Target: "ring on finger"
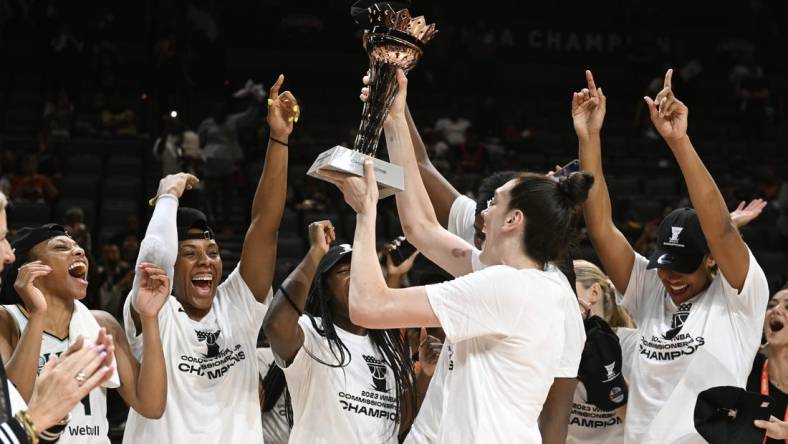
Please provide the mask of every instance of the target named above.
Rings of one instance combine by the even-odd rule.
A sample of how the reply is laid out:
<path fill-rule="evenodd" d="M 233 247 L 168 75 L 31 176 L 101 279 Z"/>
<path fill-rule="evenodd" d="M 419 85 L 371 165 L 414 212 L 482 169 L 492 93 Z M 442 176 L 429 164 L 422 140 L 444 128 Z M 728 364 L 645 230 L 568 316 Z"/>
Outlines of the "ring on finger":
<path fill-rule="evenodd" d="M 84 383 L 87 378 L 85 373 L 81 371 L 76 374 L 75 378 L 80 386 Z"/>

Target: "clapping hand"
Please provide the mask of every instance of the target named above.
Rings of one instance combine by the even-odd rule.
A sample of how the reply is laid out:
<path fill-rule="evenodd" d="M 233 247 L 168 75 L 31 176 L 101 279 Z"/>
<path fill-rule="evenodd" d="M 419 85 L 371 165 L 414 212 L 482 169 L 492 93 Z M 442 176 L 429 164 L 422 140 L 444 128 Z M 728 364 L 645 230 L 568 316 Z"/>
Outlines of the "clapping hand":
<path fill-rule="evenodd" d="M 686 137 L 687 133 L 688 119 L 688 109 L 686 105 L 675 97 L 672 90 L 672 80 L 673 70 L 669 69 L 666 73 L 663 88 L 654 99 L 646 96 L 644 99 L 649 109 L 651 119 L 657 131 L 669 145 L 674 142 Z"/>

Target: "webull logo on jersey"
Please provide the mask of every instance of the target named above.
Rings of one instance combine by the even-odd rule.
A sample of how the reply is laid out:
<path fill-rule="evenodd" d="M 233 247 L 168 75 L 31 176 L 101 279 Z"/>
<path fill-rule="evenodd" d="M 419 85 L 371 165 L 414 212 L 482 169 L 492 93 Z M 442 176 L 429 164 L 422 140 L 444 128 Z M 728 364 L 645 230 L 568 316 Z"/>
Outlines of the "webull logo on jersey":
<path fill-rule="evenodd" d="M 224 347 L 217 342 L 221 334 L 221 330 L 211 331 L 206 331 L 194 330 L 198 341 L 205 344 L 207 348 L 205 353 L 199 353 L 199 356 L 192 356 L 185 354 L 181 356 L 177 367 L 179 371 L 201 377 L 206 377 L 210 380 L 214 380 L 222 378 L 233 366 L 247 357 L 241 345 L 237 344 L 231 347 Z"/>

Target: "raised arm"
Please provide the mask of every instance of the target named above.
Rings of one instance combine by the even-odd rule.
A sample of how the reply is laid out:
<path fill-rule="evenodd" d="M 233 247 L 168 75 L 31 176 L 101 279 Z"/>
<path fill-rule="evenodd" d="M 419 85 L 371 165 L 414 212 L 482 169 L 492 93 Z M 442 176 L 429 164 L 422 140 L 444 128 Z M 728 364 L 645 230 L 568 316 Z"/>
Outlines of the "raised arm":
<path fill-rule="evenodd" d="M 164 268 L 143 262 L 138 268 L 141 284 L 135 295 L 136 299 L 134 307 L 145 335 L 143 335 L 143 351 L 141 363 L 135 358 L 122 327 L 114 317 L 104 311 L 93 311 L 94 315 L 101 326 L 106 328 L 115 340 L 115 355 L 121 384 L 117 391 L 128 405 L 147 418 L 158 419 L 164 414 L 167 395 L 167 385 L 166 366 L 159 329 L 158 315 L 170 294 L 170 281 Z"/>
<path fill-rule="evenodd" d="M 592 74 L 587 69 L 586 74 L 587 88 L 573 94 L 572 103 L 572 117 L 579 144 L 579 158 L 582 170 L 589 172 L 594 176 L 594 183 L 583 206 L 583 212 L 591 241 L 595 250 L 599 256 L 609 277 L 617 288 L 624 292 L 627 288 L 634 261 L 634 251 L 624 236 L 614 224 L 609 193 L 602 169 L 600 132 L 603 124 L 606 108 L 606 98 L 602 90 L 596 87 Z"/>
<path fill-rule="evenodd" d="M 309 227 L 310 249 L 299 265 L 285 280 L 275 295 L 263 323 L 264 332 L 274 352 L 288 364 L 292 362 L 302 345 L 304 340 L 303 332 L 298 324 L 298 320 L 306 305 L 311 287 L 318 265 L 327 252 L 331 243 L 335 238 L 335 230 L 330 221 L 313 222 Z"/>
<path fill-rule="evenodd" d="M 688 108 L 673 95 L 672 88 L 672 77 L 673 69 L 669 69 L 666 74 L 663 88 L 654 99 L 643 97 L 650 111 L 651 119 L 656 129 L 666 142 L 676 158 L 685 180 L 691 202 L 697 212 L 701 227 L 712 255 L 720 270 L 732 287 L 741 290 L 749 269 L 749 251 L 733 221 L 720 191 L 695 150 L 687 134 L 688 116 Z"/>
<path fill-rule="evenodd" d="M 269 107 L 267 120 L 270 130 L 270 134 L 263 171 L 256 190 L 251 211 L 251 222 L 244 240 L 239 267 L 241 275 L 259 303 L 264 301 L 271 286 L 275 268 L 278 232 L 285 206 L 288 153 L 288 140 L 299 115 L 299 108 L 294 96 L 289 91 L 279 94 L 279 90 L 285 78 L 281 74 L 270 90 L 268 103 Z"/>
<path fill-rule="evenodd" d="M 378 192 L 372 160 L 366 159 L 364 165 L 364 177 L 360 178 L 330 171 L 321 172 L 340 188 L 346 201 L 357 213 L 356 225 L 351 262 L 351 276 L 349 290 L 349 313 L 352 322 L 357 325 L 373 329 L 385 329 L 407 327 L 436 327 L 440 325 L 428 300 L 424 286 L 399 289 L 391 289 L 387 287 L 377 257 L 375 237 L 376 208 L 378 200 Z"/>
<path fill-rule="evenodd" d="M 176 221 L 177 217 L 178 201 L 184 192 L 192 188 L 199 180 L 191 174 L 179 173 L 172 175 L 168 175 L 160 180 L 155 200 L 155 207 L 142 242 L 135 267 L 135 276 L 127 301 L 137 335 L 141 334 L 145 327 L 136 308 L 142 285 L 143 269 L 139 267 L 143 264 L 154 264 L 164 270 L 168 280 L 168 296 L 172 290 L 171 285 L 174 274 L 174 268 L 178 253 L 178 239 Z"/>
<path fill-rule="evenodd" d="M 405 236 L 423 255 L 454 276 L 460 276 L 472 272 L 471 259 L 472 246 L 460 238 L 452 234 L 442 227 L 437 218 L 432 203 L 421 178 L 405 113 L 407 89 L 407 77 L 399 70 L 397 77 L 399 88 L 384 125 L 387 146 L 391 162 L 403 166 L 405 178 L 405 191 L 396 194 L 396 198 L 399 216 Z"/>
<path fill-rule="evenodd" d="M 409 134 L 413 145 L 419 171 L 422 180 L 439 222 L 442 226 L 447 227 L 451 208 L 454 202 L 460 195 L 456 189 L 435 167 L 430 160 L 425 146 L 422 140 L 409 108 L 406 103 L 405 108 L 405 115 L 407 122 Z M 361 97 L 362 101 L 366 101 L 368 94 L 368 87 L 363 87 Z M 369 81 L 369 76 L 363 78 L 363 84 L 368 85 Z"/>

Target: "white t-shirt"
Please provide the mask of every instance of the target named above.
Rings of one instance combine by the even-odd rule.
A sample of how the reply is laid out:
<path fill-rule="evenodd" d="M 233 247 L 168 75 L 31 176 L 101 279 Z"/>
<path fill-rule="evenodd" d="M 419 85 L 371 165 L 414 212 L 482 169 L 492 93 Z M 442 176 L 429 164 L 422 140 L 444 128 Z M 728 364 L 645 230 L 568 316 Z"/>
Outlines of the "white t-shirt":
<path fill-rule="evenodd" d="M 540 443 L 541 439 L 537 421 L 546 397 L 561 364 L 559 352 L 564 346 L 565 299 L 574 297 L 566 279 L 554 266 L 545 271 L 529 269 L 520 270 L 500 265 L 486 268 L 451 281 L 426 287 L 428 299 L 452 347 L 452 368 L 445 379 L 443 394 L 443 413 L 437 439 L 439 443 L 503 442 Z"/>
<path fill-rule="evenodd" d="M 158 420 L 144 418 L 131 408 L 124 433 L 124 443 L 262 442 L 262 427 L 260 415 L 258 362 L 255 355 L 257 338 L 267 306 L 256 301 L 237 267 L 219 287 L 210 311 L 202 320 L 196 321 L 189 318 L 175 297 L 171 296 L 159 313 L 159 325 L 167 372 L 167 402 L 164 415 Z M 124 306 L 126 334 L 136 356 L 141 359 L 143 336 L 136 333 L 130 310 L 131 295 Z"/>
<path fill-rule="evenodd" d="M 334 325 L 337 335 L 349 350 L 350 362 L 343 368 L 331 367 L 317 361 L 315 357 L 329 364 L 337 364 L 338 360 L 329 348 L 329 342 L 315 330 L 309 317 L 305 315 L 298 320 L 304 335 L 304 343 L 288 367 L 280 357 L 275 355 L 277 363 L 284 371 L 291 398 L 294 423 L 290 435 L 290 442 L 295 443 L 345 444 L 396 443 L 399 430 L 399 413 L 396 408 L 395 381 L 391 370 L 369 337 L 352 334 Z M 322 329 L 322 319 L 314 318 L 318 324 Z"/>
<path fill-rule="evenodd" d="M 620 444 L 624 442 L 624 421 L 613 411 L 604 411 L 587 402 L 587 396 L 585 388 L 582 382 L 578 382 L 574 395 L 570 417 L 566 444 Z"/>
<path fill-rule="evenodd" d="M 453 201 L 450 211 L 447 226 L 447 230 L 463 239 L 471 245 L 474 245 L 474 239 L 475 235 L 474 224 L 476 216 L 476 202 L 472 199 L 464 195 L 460 195 Z"/>
<path fill-rule="evenodd" d="M 471 126 L 470 121 L 464 118 L 458 118 L 456 121 L 449 118 L 442 118 L 437 120 L 435 126 L 435 130 L 442 132 L 445 139 L 450 145 L 459 145 L 466 142 L 466 132 Z"/>
<path fill-rule="evenodd" d="M 86 397 L 81 400 L 71 411 L 71 419 L 58 442 L 66 444 L 74 443 L 85 444 L 109 444 L 108 434 L 109 428 L 107 417 L 106 388 L 96 388 Z M 69 337 L 59 338 L 44 332 L 42 338 L 37 373 L 41 371 L 51 355 L 59 356 L 66 352 L 70 344 Z M 17 305 L 3 305 L 4 309 L 10 313 L 21 333 L 29 322 L 27 318 Z"/>
<path fill-rule="evenodd" d="M 446 340 L 421 407 L 405 441 L 406 444 L 416 444 L 436 442 L 443 412 L 443 400 L 444 380 L 453 368 L 452 358 L 453 352 L 452 344 Z M 566 315 L 564 319 L 564 342 L 559 367 L 555 377 L 576 378 L 585 341 L 585 331 L 578 303 L 574 294 L 570 293 L 568 298 L 562 299 Z M 461 194 L 453 203 L 450 212 L 447 230 L 462 238 L 472 245 L 474 234 L 473 225 L 475 217 L 475 201 Z M 477 271 L 485 268 L 479 259 L 480 250 L 473 249 L 471 260 L 473 270 Z M 564 281 L 569 285 L 565 277 Z"/>
<path fill-rule="evenodd" d="M 286 409 L 284 390 L 276 402 L 273 408 L 267 412 L 262 412 L 262 419 L 263 433 L 265 444 L 287 444 L 290 433 L 290 427 L 288 423 Z M 261 380 L 265 379 L 270 367 L 275 365 L 273 351 L 269 348 L 258 348 L 256 352 Z"/>
<path fill-rule="evenodd" d="M 443 401 L 444 385 L 448 374 L 454 367 L 452 358 L 454 353 L 452 346 L 448 341 L 444 341 L 443 345 L 425 396 L 417 415 L 406 437 L 404 444 L 428 444 L 436 442 L 443 412 Z"/>
<path fill-rule="evenodd" d="M 719 272 L 705 291 L 677 307 L 666 291 L 655 269 L 647 270 L 648 259 L 636 254 L 631 276 L 622 303 L 633 316 L 637 326 L 637 351 L 631 357 L 629 396 L 625 429 L 627 443 L 706 443 L 694 428 L 693 413 L 698 393 L 711 387 L 726 385 L 744 387 L 759 345 L 769 292 L 766 276 L 750 252 L 749 268 L 741 293 L 734 289 Z"/>

